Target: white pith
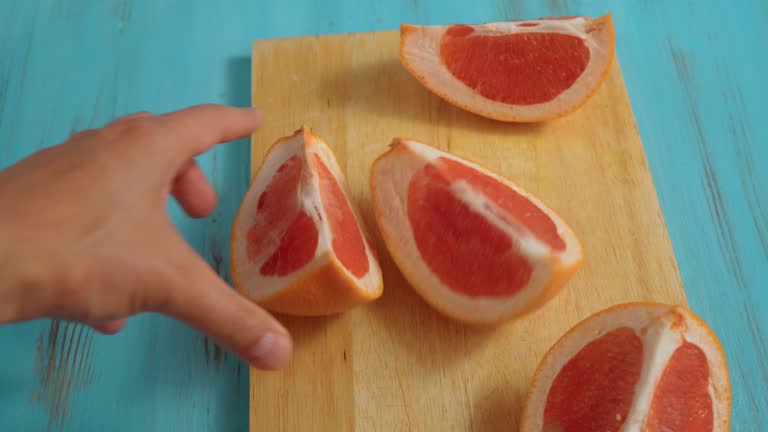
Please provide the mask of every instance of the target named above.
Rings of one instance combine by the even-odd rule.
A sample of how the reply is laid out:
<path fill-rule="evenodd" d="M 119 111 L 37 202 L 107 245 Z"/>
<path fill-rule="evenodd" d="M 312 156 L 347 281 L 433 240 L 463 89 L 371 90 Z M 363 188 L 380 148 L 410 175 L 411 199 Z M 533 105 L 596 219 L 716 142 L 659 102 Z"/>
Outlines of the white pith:
<path fill-rule="evenodd" d="M 600 75 L 611 53 L 604 50 L 589 30 L 594 21 L 586 16 L 559 20 L 539 20 L 496 22 L 470 26 L 475 30 L 474 35 L 498 35 L 520 33 L 558 33 L 576 36 L 583 40 L 590 53 L 590 59 L 585 69 L 572 86 L 553 99 L 544 103 L 525 105 L 513 105 L 486 98 L 454 76 L 443 63 L 440 53 L 441 39 L 451 25 L 435 26 L 410 26 L 411 31 L 404 33 L 401 51 L 402 60 L 409 69 L 424 80 L 426 86 L 439 95 L 471 110 L 495 119 L 504 120 L 514 118 L 524 119 L 528 115 L 535 117 L 538 113 L 565 112 L 574 104 L 584 99 L 592 90 L 591 86 L 580 85 L 582 81 L 590 79 Z M 525 23 L 538 23 L 535 27 L 522 26 Z"/>
<path fill-rule="evenodd" d="M 318 155 L 336 179 L 348 201 L 350 195 L 347 182 L 332 152 L 326 143 L 316 136 L 310 135 L 311 141 L 305 142 L 304 134 L 299 131 L 288 139 L 275 145 L 266 157 L 261 167 L 253 180 L 252 185 L 241 206 L 241 213 L 234 228 L 233 241 L 233 255 L 231 259 L 235 261 L 237 274 L 233 276 L 254 300 L 269 298 L 282 289 L 291 285 L 304 276 L 333 260 L 337 262 L 337 266 L 350 279 L 367 292 L 373 294 L 380 290 L 381 270 L 360 224 L 360 216 L 355 205 L 349 203 L 357 223 L 357 229 L 361 230 L 368 260 L 368 272 L 360 278 L 356 277 L 339 262 L 331 246 L 332 238 L 319 190 L 319 178 L 309 161 L 313 154 Z M 300 207 L 312 218 L 318 230 L 318 244 L 313 258 L 298 270 L 285 276 L 265 276 L 261 274 L 260 269 L 264 263 L 273 253 L 279 244 L 280 238 L 275 238 L 274 247 L 265 249 L 259 256 L 252 260 L 247 257 L 247 233 L 253 224 L 257 213 L 257 204 L 261 195 L 272 180 L 276 172 L 285 161 L 293 155 L 301 156 L 303 165 L 301 179 L 297 192 Z"/>
<path fill-rule="evenodd" d="M 589 343 L 611 331 L 623 327 L 628 327 L 636 331 L 643 341 L 643 364 L 640 377 L 635 388 L 635 397 L 620 432 L 644 431 L 656 387 L 670 357 L 681 344 L 687 341 L 700 347 L 706 355 L 710 372 L 709 392 L 713 402 L 713 432 L 721 432 L 727 430 L 730 394 L 726 362 L 713 335 L 686 309 L 674 306 L 640 304 L 636 306 L 615 307 L 580 323 L 553 347 L 543 360 L 538 373 L 533 382 L 531 396 L 527 404 L 522 432 L 550 432 L 543 429 L 545 407 L 549 390 L 557 375 L 570 359 Z M 617 412 L 617 422 L 621 418 Z"/>
<path fill-rule="evenodd" d="M 451 188 L 456 197 L 509 236 L 517 252 L 525 256 L 532 266 L 532 275 L 527 285 L 510 297 L 472 297 L 461 294 L 448 287 L 432 271 L 421 256 L 413 235 L 407 211 L 408 188 L 413 175 L 422 170 L 427 163 L 439 157 L 444 157 L 457 161 L 494 178 L 528 198 L 546 213 L 557 223 L 558 217 L 537 199 L 511 182 L 475 164 L 416 141 L 400 140 L 388 154 L 377 161 L 372 172 L 375 187 L 374 200 L 378 211 L 379 227 L 398 266 L 427 301 L 441 309 L 468 322 L 493 322 L 521 311 L 540 295 L 551 281 L 554 266 L 567 266 L 575 264 L 581 257 L 581 246 L 569 228 L 558 224 L 558 233 L 567 245 L 563 252 L 556 252 L 529 232 L 523 224 L 501 220 L 496 214 L 506 213 L 464 181 L 454 182 Z M 494 213 L 488 208 L 497 208 Z"/>

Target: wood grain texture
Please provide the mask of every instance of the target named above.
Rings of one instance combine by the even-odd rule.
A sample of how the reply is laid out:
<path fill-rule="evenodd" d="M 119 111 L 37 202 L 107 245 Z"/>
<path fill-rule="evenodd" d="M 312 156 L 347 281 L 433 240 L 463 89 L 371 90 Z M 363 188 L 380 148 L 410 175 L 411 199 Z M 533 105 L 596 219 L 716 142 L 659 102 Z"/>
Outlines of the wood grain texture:
<path fill-rule="evenodd" d="M 603 87 L 582 109 L 562 119 L 545 124 L 519 125 L 487 120 L 453 107 L 424 89 L 399 63 L 397 31 L 255 41 L 253 51 L 253 104 L 270 113 L 270 120 L 252 136 L 252 167 L 257 168 L 267 148 L 277 139 L 306 124 L 328 141 L 347 174 L 351 190 L 368 223 L 373 226 L 368 189 L 370 163 L 386 149 L 393 136 L 414 138 L 476 161 L 522 184 L 563 216 L 581 238 L 585 249 L 585 265 L 560 295 L 537 312 L 496 328 L 469 328 L 441 316 L 423 302 L 406 283 L 380 242 L 385 287 L 382 299 L 331 319 L 283 318 L 296 338 L 296 351 L 290 368 L 274 374 L 251 370 L 251 431 L 346 430 L 507 430 L 517 423 L 530 377 L 545 351 L 569 328 L 588 315 L 611 305 L 636 299 L 687 304 L 617 61 Z"/>

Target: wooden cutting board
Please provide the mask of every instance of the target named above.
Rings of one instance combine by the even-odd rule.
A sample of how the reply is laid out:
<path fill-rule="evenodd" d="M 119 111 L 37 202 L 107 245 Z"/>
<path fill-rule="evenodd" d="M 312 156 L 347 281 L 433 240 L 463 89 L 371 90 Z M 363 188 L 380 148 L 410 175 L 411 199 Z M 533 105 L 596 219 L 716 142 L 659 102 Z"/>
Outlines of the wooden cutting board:
<path fill-rule="evenodd" d="M 546 350 L 569 328 L 588 315 L 617 303 L 640 300 L 685 304 L 685 295 L 617 61 L 605 83 L 584 107 L 564 118 L 543 124 L 510 124 L 487 120 L 454 107 L 423 88 L 399 63 L 397 31 L 256 41 L 252 49 L 252 102 L 266 111 L 266 123 L 252 136 L 252 167 L 257 167 L 269 144 L 306 124 L 329 142 L 348 177 L 351 189 L 369 226 L 374 227 L 369 192 L 369 169 L 374 159 L 385 151 L 394 136 L 414 138 L 468 158 L 516 181 L 543 200 L 569 222 L 584 243 L 585 263 L 575 277 L 556 298 L 535 313 L 494 328 L 473 328 L 451 321 L 431 309 L 406 283 L 377 237 L 384 277 L 384 294 L 378 301 L 331 318 L 300 318 L 279 316 L 295 338 L 295 354 L 288 368 L 278 372 L 250 371 L 251 431 L 516 431 L 530 378 Z"/>

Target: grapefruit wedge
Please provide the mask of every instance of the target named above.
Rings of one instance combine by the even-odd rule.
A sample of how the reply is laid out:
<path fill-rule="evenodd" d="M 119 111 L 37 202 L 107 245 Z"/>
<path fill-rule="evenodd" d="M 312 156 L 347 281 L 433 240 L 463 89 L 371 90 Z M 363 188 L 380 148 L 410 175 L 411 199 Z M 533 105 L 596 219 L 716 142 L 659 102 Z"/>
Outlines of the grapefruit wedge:
<path fill-rule="evenodd" d="M 611 14 L 594 19 L 585 17 L 498 22 L 475 25 L 420 26 L 405 24 L 401 25 L 400 59 L 405 68 L 430 90 L 452 104 L 481 116 L 503 121 L 526 122 L 542 121 L 562 116 L 577 109 L 593 95 L 607 75 L 614 56 L 614 32 Z"/>
<path fill-rule="evenodd" d="M 631 303 L 612 307 L 587 318 L 564 335 L 549 351 L 540 364 L 531 385 L 522 422 L 521 432 L 590 432 L 594 431 L 703 432 L 719 432 L 728 430 L 730 411 L 730 386 L 725 354 L 716 336 L 705 322 L 683 307 L 649 303 Z"/>
<path fill-rule="evenodd" d="M 395 139 L 390 150 L 375 161 L 371 174 L 372 196 L 376 221 L 386 246 L 397 265 L 413 287 L 429 304 L 450 317 L 469 323 L 486 324 L 499 322 L 541 305 L 558 291 L 579 266 L 582 260 L 582 248 L 573 231 L 554 212 L 519 186 L 473 163 L 414 140 Z"/>
<path fill-rule="evenodd" d="M 382 292 L 382 278 L 379 264 L 357 210 L 350 201 L 347 182 L 330 148 L 321 138 L 302 128 L 289 137 L 281 138 L 271 147 L 244 198 L 233 225 L 231 244 L 231 272 L 234 285 L 242 293 L 257 303 L 272 311 L 296 315 L 326 315 L 341 312 L 379 297 Z"/>

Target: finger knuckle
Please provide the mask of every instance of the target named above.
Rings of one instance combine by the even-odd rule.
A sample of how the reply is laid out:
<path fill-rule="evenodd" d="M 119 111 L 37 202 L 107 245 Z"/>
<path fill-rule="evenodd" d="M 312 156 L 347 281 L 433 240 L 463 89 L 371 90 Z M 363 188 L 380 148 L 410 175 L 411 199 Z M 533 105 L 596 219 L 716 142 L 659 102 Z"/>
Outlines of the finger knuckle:
<path fill-rule="evenodd" d="M 140 117 L 126 120 L 122 128 L 125 133 L 135 136 L 141 136 L 145 137 L 151 135 L 157 131 L 157 126 L 155 122 L 150 118 Z"/>
<path fill-rule="evenodd" d="M 94 129 L 86 129 L 77 132 L 73 134 L 69 137 L 68 141 L 83 141 L 92 139 L 98 136 L 98 131 Z"/>

